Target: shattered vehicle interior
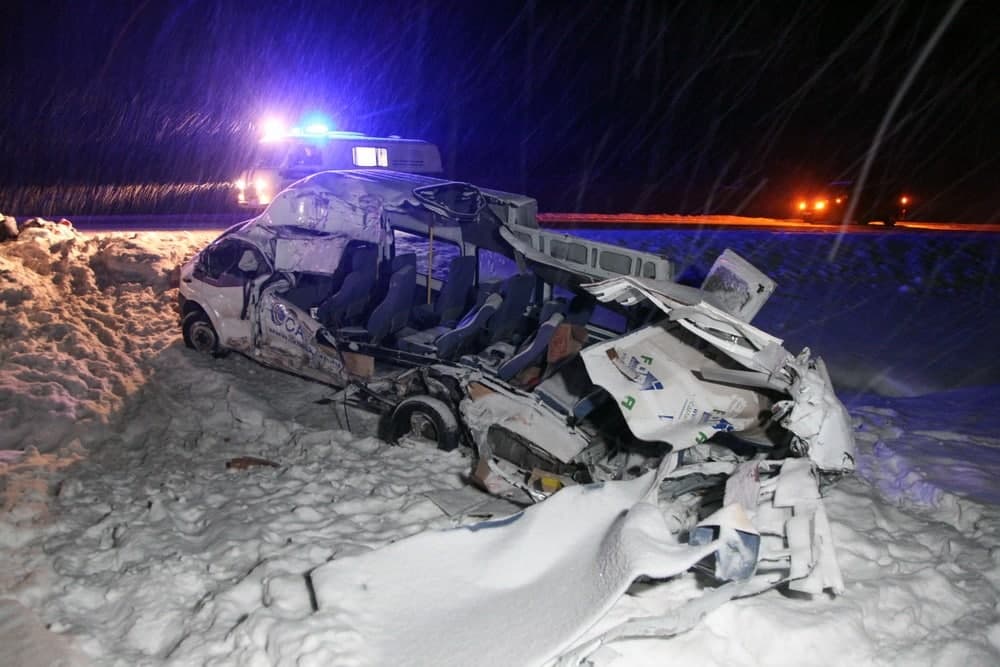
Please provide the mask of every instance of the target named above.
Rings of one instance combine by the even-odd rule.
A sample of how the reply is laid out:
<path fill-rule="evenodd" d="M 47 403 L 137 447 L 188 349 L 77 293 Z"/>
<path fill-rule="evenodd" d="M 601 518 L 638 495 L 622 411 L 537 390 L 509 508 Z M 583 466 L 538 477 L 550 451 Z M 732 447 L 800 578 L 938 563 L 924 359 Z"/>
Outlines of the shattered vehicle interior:
<path fill-rule="evenodd" d="M 772 280 L 730 250 L 717 258 L 701 286 L 678 284 L 668 258 L 539 228 L 534 198 L 410 174 L 358 170 L 315 173 L 280 193 L 262 214 L 227 230 L 181 269 L 182 338 L 190 348 L 218 356 L 233 349 L 264 364 L 338 387 L 336 409 L 375 417 L 383 440 L 426 442 L 443 449 L 467 448 L 472 462 L 470 480 L 483 490 L 523 506 L 537 502 L 567 486 L 636 478 L 654 469 L 661 478 L 660 493 L 670 498 L 689 541 L 724 539 L 714 571 L 722 579 L 741 579 L 763 564 L 769 539 L 784 578 L 808 593 L 842 587 L 820 493 L 820 480 L 852 471 L 855 444 L 847 412 L 837 398 L 823 362 L 806 349 L 795 355 L 750 322 L 777 286 Z"/>

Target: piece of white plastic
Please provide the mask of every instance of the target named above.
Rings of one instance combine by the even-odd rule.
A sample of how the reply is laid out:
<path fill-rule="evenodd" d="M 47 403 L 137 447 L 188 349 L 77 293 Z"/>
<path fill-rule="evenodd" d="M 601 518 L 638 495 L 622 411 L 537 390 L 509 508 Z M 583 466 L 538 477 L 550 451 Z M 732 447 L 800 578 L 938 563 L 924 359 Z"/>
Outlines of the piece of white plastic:
<path fill-rule="evenodd" d="M 363 555 L 331 561 L 310 573 L 319 609 L 310 621 L 319 626 L 327 621 L 349 623 L 357 641 L 349 656 L 343 643 L 324 647 L 322 632 L 314 635 L 316 657 L 326 650 L 347 664 L 400 665 L 541 665 L 562 653 L 612 606 L 639 575 L 664 578 L 679 574 L 716 550 L 717 543 L 694 547 L 676 542 L 654 500 L 661 479 L 658 471 L 633 480 L 564 488 L 546 501 L 510 517 L 446 531 L 425 532 Z"/>

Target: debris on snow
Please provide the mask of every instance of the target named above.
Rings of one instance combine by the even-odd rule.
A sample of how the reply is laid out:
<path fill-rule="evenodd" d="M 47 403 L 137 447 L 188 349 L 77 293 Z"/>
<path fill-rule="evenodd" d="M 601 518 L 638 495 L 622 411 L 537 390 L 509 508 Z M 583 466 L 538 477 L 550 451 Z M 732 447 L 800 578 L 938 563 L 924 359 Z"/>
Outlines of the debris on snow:
<path fill-rule="evenodd" d="M 280 467 L 278 463 L 267 459 L 251 456 L 239 456 L 226 461 L 225 468 L 233 470 L 244 470 L 256 467 Z"/>

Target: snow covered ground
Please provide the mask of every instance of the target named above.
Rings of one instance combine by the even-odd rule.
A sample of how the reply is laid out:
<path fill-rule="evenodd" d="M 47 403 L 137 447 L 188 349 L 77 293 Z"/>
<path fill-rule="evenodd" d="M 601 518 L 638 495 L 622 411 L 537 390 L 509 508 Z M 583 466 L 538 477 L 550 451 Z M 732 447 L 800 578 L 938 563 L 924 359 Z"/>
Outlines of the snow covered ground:
<path fill-rule="evenodd" d="M 461 488 L 470 462 L 461 453 L 392 446 L 334 428 L 329 388 L 261 367 L 237 354 L 218 360 L 200 357 L 182 347 L 174 308 L 176 267 L 211 236 L 197 233 L 78 234 L 69 226 L 45 225 L 0 245 L 0 590 L 0 664 L 181 665 L 362 664 L 355 619 L 318 614 L 305 576 L 326 562 L 369 551 L 410 535 L 454 525 L 424 493 Z M 826 260 L 833 236 L 631 231 L 596 233 L 705 265 L 728 244 L 779 280 L 778 292 L 759 317 L 762 327 L 788 340 L 791 351 L 809 343 L 827 358 L 858 430 L 859 472 L 830 488 L 827 503 L 847 590 L 842 596 L 809 598 L 772 591 L 713 610 L 694 630 L 670 640 L 635 640 L 611 644 L 603 665 L 931 664 L 972 666 L 1000 664 L 1000 370 L 996 353 L 1000 244 L 994 236 L 868 235 L 845 238 L 834 263 Z M 691 574 L 664 583 L 632 587 L 591 634 L 633 616 L 659 614 L 693 595 L 700 582 Z M 226 467 L 240 455 L 266 458 L 278 466 Z M 454 618 L 435 638 L 445 643 L 464 619 Z M 539 550 L 560 550 L 556 541 L 537 545 Z M 560 599 L 547 601 L 558 616 Z"/>

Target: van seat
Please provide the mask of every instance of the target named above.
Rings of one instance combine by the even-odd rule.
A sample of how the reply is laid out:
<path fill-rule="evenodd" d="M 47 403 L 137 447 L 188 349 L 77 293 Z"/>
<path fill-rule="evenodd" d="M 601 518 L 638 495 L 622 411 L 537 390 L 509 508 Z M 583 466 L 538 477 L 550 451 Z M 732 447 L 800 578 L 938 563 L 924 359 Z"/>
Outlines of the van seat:
<path fill-rule="evenodd" d="M 413 313 L 414 326 L 420 330 L 440 325 L 452 328 L 466 310 L 470 292 L 475 280 L 477 257 L 471 256 L 458 256 L 451 260 L 445 280 L 441 290 L 433 304 L 424 304 L 416 308 Z"/>

